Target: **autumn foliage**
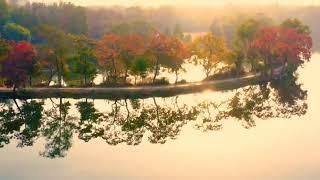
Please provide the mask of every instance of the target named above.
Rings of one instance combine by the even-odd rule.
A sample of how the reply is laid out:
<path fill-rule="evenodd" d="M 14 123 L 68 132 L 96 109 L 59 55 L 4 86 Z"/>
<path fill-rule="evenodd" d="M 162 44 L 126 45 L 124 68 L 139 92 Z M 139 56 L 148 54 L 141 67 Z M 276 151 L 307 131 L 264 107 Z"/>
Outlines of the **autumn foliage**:
<path fill-rule="evenodd" d="M 191 63 L 202 67 L 207 80 L 211 80 L 217 77 L 226 78 L 237 77 L 246 73 L 256 73 L 260 72 L 264 75 L 273 75 L 273 69 L 280 67 L 287 70 L 289 65 L 296 67 L 311 59 L 312 40 L 310 36 L 310 29 L 297 19 L 288 20 L 277 26 L 272 26 L 260 20 L 249 19 L 241 24 L 235 34 L 234 48 L 224 38 L 215 33 L 210 32 L 197 37 L 191 42 L 185 40 L 183 31 L 178 27 L 175 33 L 162 32 L 140 23 L 135 24 L 135 28 L 125 25 L 120 25 L 110 31 L 99 40 L 91 39 L 84 35 L 69 34 L 59 28 L 46 25 L 38 25 L 32 29 L 32 42 L 34 46 L 28 42 L 24 41 L 14 43 L 6 39 L 0 39 L 0 68 L 1 72 L 0 83 L 4 81 L 7 86 L 16 88 L 26 84 L 28 79 L 32 87 L 31 78 L 35 77 L 35 82 L 42 86 L 45 85 L 49 86 L 53 84 L 59 87 L 63 85 L 76 86 L 93 86 L 95 77 L 102 76 L 102 85 L 110 86 L 124 86 L 136 84 L 138 79 L 142 80 L 138 84 L 168 84 L 167 79 L 157 79 L 161 72 L 165 71 L 174 74 L 178 83 L 180 72 L 184 71 L 184 64 Z"/>
<path fill-rule="evenodd" d="M 166 68 L 171 69 L 177 75 L 178 72 L 182 65 L 186 59 L 186 58 L 190 57 L 190 54 L 186 46 L 178 39 L 174 37 L 166 36 L 158 32 L 154 32 L 149 38 L 149 40 L 148 49 L 155 59 L 154 72 L 153 82 L 154 82 L 159 72 L 160 67 L 161 65 Z"/>
<path fill-rule="evenodd" d="M 1 74 L 5 79 L 5 84 L 8 86 L 13 86 L 15 90 L 15 88 L 19 87 L 24 84 L 27 80 L 30 75 L 31 77 L 31 72 L 35 63 L 34 59 L 36 56 L 36 52 L 33 46 L 29 43 L 25 41 L 22 41 L 18 43 L 11 43 L 11 49 L 7 57 L 7 58 L 2 61 L 1 60 L 2 71 L 1 69 Z"/>
<path fill-rule="evenodd" d="M 97 42 L 96 54 L 98 58 L 100 66 L 103 66 L 107 73 L 113 78 L 114 82 L 117 82 L 117 78 L 122 74 L 121 70 L 122 70 L 124 66 L 125 79 L 128 75 L 128 70 L 132 65 L 135 58 L 140 55 L 144 53 L 144 40 L 141 36 L 137 35 L 128 35 L 122 36 L 114 34 L 104 36 L 100 41 Z"/>
<path fill-rule="evenodd" d="M 154 82 L 159 72 L 160 66 L 171 70 L 177 74 L 182 65 L 184 61 L 189 55 L 188 51 L 186 47 L 181 41 L 174 37 L 166 36 L 160 33 L 156 32 L 151 34 L 148 38 L 133 34 L 125 35 L 110 34 L 105 36 L 97 42 L 96 54 L 98 58 L 100 65 L 104 67 L 106 73 L 108 73 L 113 79 L 115 83 L 117 80 L 123 74 L 125 82 L 131 68 L 133 72 L 137 70 L 136 66 L 141 66 L 141 63 L 146 64 L 140 60 L 144 59 L 148 59 L 149 63 L 148 64 L 154 66 L 154 76 L 153 80 Z"/>
<path fill-rule="evenodd" d="M 282 63 L 286 63 L 299 64 L 304 62 L 310 60 L 311 57 L 312 39 L 309 34 L 305 33 L 298 33 L 295 29 L 286 27 L 268 27 L 262 29 L 257 33 L 256 38 L 252 43 L 252 48 L 254 48 L 258 54 L 264 58 L 266 64 Z"/>
<path fill-rule="evenodd" d="M 205 35 L 197 38 L 192 42 L 190 46 L 192 50 L 193 55 L 195 55 L 194 62 L 202 66 L 204 70 L 207 77 L 211 75 L 213 70 L 217 69 L 217 66 L 222 63 L 228 63 L 228 60 L 230 60 L 231 54 L 231 50 L 227 48 L 226 44 L 223 38 L 217 36 L 211 33 L 208 33 Z"/>

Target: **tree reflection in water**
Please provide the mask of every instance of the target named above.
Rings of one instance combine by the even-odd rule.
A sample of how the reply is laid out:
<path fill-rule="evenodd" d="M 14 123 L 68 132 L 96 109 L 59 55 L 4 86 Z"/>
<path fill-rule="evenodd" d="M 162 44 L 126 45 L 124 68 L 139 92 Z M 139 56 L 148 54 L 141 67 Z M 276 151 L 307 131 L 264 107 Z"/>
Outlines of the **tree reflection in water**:
<path fill-rule="evenodd" d="M 84 99 L 74 104 L 80 116 L 70 115 L 71 103 L 60 98 L 56 104 L 53 100 L 34 100 L 14 101 L 5 100 L 0 102 L 0 147 L 3 147 L 14 139 L 17 143 L 17 147 L 32 146 L 37 139 L 41 138 L 45 139 L 45 148 L 39 155 L 50 158 L 65 157 L 72 144 L 72 139 L 76 134 L 79 139 L 88 142 L 95 138 L 101 138 L 111 145 L 116 145 L 122 143 L 129 145 L 139 145 L 145 138 L 151 143 L 158 143 L 162 144 L 171 139 L 176 139 L 180 133 L 183 126 L 190 122 L 195 122 L 197 128 L 206 131 L 216 131 L 223 128 L 223 122 L 228 119 L 235 119 L 241 123 L 246 128 L 254 127 L 257 120 L 261 119 L 278 118 L 289 118 L 293 116 L 300 116 L 306 114 L 308 107 L 306 102 L 307 92 L 301 89 L 301 85 L 297 83 L 297 78 L 294 76 L 287 76 L 279 80 L 265 84 L 250 86 L 235 90 L 235 94 L 231 98 L 221 102 L 213 101 L 205 101 L 199 104 L 192 105 L 188 105 L 180 101 L 179 97 L 161 98 L 151 98 L 146 100 L 129 99 L 107 100 L 103 110 L 98 111 L 93 100 Z M 51 108 L 43 108 L 48 106 Z"/>
<path fill-rule="evenodd" d="M 218 103 L 214 102 L 205 102 L 200 104 L 199 106 L 202 111 L 201 116 L 202 121 L 195 126 L 205 131 L 210 130 L 219 130 L 222 128 L 223 120 L 230 118 L 236 119 L 242 123 L 245 128 L 249 128 L 254 127 L 257 119 L 282 118 L 289 118 L 295 115 L 300 116 L 306 114 L 308 107 L 306 101 L 307 95 L 307 91 L 301 89 L 301 84 L 297 84 L 296 77 L 292 76 L 287 76 L 282 79 L 274 81 L 270 83 L 247 87 L 237 90 L 236 94 L 230 99 L 226 101 Z"/>
<path fill-rule="evenodd" d="M 41 155 L 49 158 L 64 157 L 69 149 L 70 149 L 72 145 L 71 141 L 74 130 L 76 127 L 75 121 L 76 119 L 68 114 L 71 104 L 68 102 L 64 102 L 61 97 L 58 104 L 55 104 L 52 100 L 52 108 L 45 111 L 45 117 L 43 120 L 42 136 L 46 139 L 45 150 L 39 153 Z"/>
<path fill-rule="evenodd" d="M 39 135 L 41 123 L 43 107 L 43 102 L 37 102 L 32 100 L 29 102 L 25 101 L 20 109 L 17 103 L 16 111 L 11 103 L 7 101 L 1 104 L 2 109 L 0 112 L 0 147 L 4 147 L 4 144 L 9 144 L 10 140 L 14 138 L 18 140 L 18 147 L 31 146 L 33 145 L 34 141 Z"/>

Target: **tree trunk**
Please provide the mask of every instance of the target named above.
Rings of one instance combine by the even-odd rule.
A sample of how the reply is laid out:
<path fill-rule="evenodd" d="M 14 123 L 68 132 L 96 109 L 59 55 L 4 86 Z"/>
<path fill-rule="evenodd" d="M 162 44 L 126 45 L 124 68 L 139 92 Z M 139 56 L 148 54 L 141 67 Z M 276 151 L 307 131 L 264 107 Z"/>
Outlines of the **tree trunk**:
<path fill-rule="evenodd" d="M 135 86 L 137 83 L 137 76 L 135 76 Z"/>
<path fill-rule="evenodd" d="M 124 79 L 124 83 L 126 83 L 128 75 L 128 68 L 126 68 L 125 73 Z"/>
<path fill-rule="evenodd" d="M 106 82 L 109 83 L 110 83 L 110 75 L 107 75 L 107 77 Z"/>
<path fill-rule="evenodd" d="M 175 84 L 179 83 L 178 82 L 178 71 L 175 71 L 176 79 L 175 80 Z"/>
<path fill-rule="evenodd" d="M 61 80 L 62 82 L 61 78 L 61 74 L 60 63 L 58 59 L 58 57 L 56 57 L 56 64 L 57 68 L 58 82 L 58 86 L 61 87 L 62 87 L 62 85 Z"/>
<path fill-rule="evenodd" d="M 286 72 L 286 70 L 288 62 L 288 58 L 286 57 L 281 71 L 281 76 L 285 74 Z"/>
<path fill-rule="evenodd" d="M 84 75 L 84 86 L 87 86 L 87 67 L 86 69 L 87 65 L 87 59 L 85 56 L 84 60 L 85 58 L 84 62 L 85 60 L 85 64 Z"/>
<path fill-rule="evenodd" d="M 156 78 L 158 74 L 159 66 L 158 68 L 159 65 L 158 58 L 155 65 L 154 77 L 153 78 L 153 83 L 155 83 Z"/>
<path fill-rule="evenodd" d="M 113 70 L 113 78 L 115 85 L 117 82 L 117 72 L 115 62 L 116 61 L 112 60 Z"/>
<path fill-rule="evenodd" d="M 47 84 L 47 87 L 49 87 L 53 77 L 54 73 L 53 74 L 53 70 L 54 69 L 50 68 L 50 73 Z"/>
<path fill-rule="evenodd" d="M 262 77 L 265 78 L 266 78 L 268 69 L 269 69 L 266 58 L 264 60 L 264 64 L 265 66 L 262 72 Z"/>
<path fill-rule="evenodd" d="M 16 106 L 19 111 L 20 113 L 21 111 L 21 109 L 18 104 L 16 100 L 17 99 L 13 99 L 14 102 Z"/>
<path fill-rule="evenodd" d="M 156 107 L 156 113 L 158 124 L 160 122 L 159 113 L 159 107 L 156 101 L 155 97 L 153 97 L 154 104 Z"/>
<path fill-rule="evenodd" d="M 239 75 L 240 77 L 241 67 L 242 69 L 241 64 L 240 60 L 236 62 L 236 74 L 237 78 Z"/>
<path fill-rule="evenodd" d="M 205 73 L 206 75 L 206 80 L 210 75 L 210 71 L 206 71 Z"/>
<path fill-rule="evenodd" d="M 59 112 L 60 120 L 62 120 L 62 108 L 61 110 L 62 106 L 63 102 L 62 103 L 62 99 L 60 96 L 59 101 L 60 105 L 59 106 Z"/>
<path fill-rule="evenodd" d="M 29 79 L 29 86 L 32 87 L 32 76 L 30 74 Z"/>
<path fill-rule="evenodd" d="M 127 112 L 127 119 L 125 120 L 129 120 L 130 115 L 130 111 L 128 107 L 127 99 L 125 99 L 125 105 Z"/>

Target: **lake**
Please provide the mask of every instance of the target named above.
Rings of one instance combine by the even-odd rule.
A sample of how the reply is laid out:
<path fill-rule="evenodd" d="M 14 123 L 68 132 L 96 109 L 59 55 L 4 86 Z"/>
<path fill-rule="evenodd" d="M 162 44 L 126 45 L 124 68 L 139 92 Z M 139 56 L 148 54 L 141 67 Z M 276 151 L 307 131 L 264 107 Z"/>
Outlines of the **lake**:
<path fill-rule="evenodd" d="M 4 99 L 0 103 L 0 179 L 154 179 L 300 179 L 320 179 L 320 144 L 317 139 L 320 135 L 319 109 L 320 105 L 320 87 L 317 75 L 320 68 L 320 54 L 314 54 L 311 61 L 298 70 L 298 77 L 287 77 L 283 80 L 259 85 L 254 85 L 227 91 L 208 91 L 171 97 L 155 97 L 144 99 L 76 99 L 55 98 L 51 99 L 16 100 Z M 188 74 L 189 79 L 199 77 L 199 75 Z"/>

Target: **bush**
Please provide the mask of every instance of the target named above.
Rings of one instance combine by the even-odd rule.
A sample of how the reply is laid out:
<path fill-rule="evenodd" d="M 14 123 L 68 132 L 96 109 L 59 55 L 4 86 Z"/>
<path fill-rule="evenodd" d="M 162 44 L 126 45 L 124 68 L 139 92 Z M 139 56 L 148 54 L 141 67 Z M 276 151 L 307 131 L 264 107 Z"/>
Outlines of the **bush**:
<path fill-rule="evenodd" d="M 167 80 L 164 76 L 163 78 L 155 80 L 155 82 L 151 85 L 170 85 L 170 84 L 168 80 L 168 78 Z"/>
<path fill-rule="evenodd" d="M 187 81 L 183 79 L 183 80 L 177 82 L 176 84 L 187 84 Z"/>
<path fill-rule="evenodd" d="M 227 79 L 234 78 L 244 75 L 244 72 L 240 72 L 238 75 L 238 73 L 234 68 L 233 70 L 227 71 L 221 71 L 215 74 L 204 79 L 204 81 L 222 80 Z"/>
<path fill-rule="evenodd" d="M 155 82 L 150 81 L 142 83 L 139 83 L 135 86 L 159 86 L 170 85 L 170 82 L 164 77 L 160 79 L 156 79 Z"/>
<path fill-rule="evenodd" d="M 98 85 L 95 86 L 98 87 L 131 87 L 134 86 L 130 83 L 126 82 L 120 82 L 116 83 L 112 82 L 106 82 L 102 83 Z"/>

